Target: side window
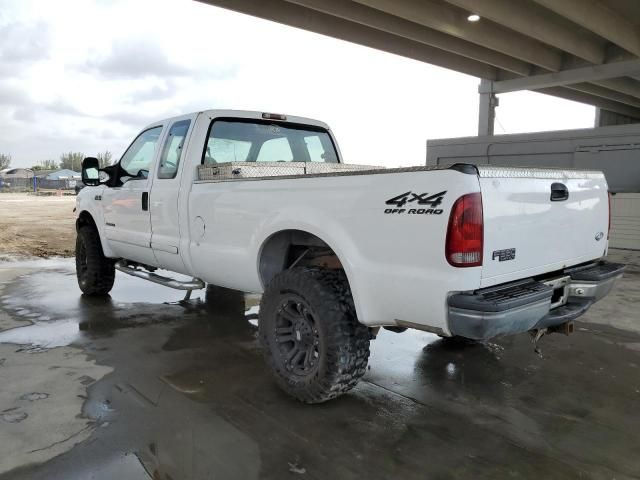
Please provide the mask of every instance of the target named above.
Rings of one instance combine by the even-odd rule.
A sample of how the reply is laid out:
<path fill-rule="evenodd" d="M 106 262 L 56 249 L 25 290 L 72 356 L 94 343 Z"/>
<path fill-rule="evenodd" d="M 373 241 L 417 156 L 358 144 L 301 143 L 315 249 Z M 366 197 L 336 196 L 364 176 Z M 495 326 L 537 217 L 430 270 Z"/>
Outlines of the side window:
<path fill-rule="evenodd" d="M 158 179 L 170 179 L 175 178 L 181 157 L 183 148 L 188 130 L 190 125 L 190 120 L 182 120 L 174 123 L 171 127 L 163 148 L 158 169 Z"/>
<path fill-rule="evenodd" d="M 258 155 L 256 161 L 264 161 L 269 162 L 286 161 L 288 162 L 293 161 L 293 154 L 290 146 L 289 141 L 286 137 L 281 137 L 279 138 L 275 138 L 265 141 L 261 147 Z"/>
<path fill-rule="evenodd" d="M 152 128 L 141 133 L 134 141 L 120 160 L 120 167 L 132 179 L 147 179 L 154 157 L 155 149 L 162 131 L 162 126 Z"/>

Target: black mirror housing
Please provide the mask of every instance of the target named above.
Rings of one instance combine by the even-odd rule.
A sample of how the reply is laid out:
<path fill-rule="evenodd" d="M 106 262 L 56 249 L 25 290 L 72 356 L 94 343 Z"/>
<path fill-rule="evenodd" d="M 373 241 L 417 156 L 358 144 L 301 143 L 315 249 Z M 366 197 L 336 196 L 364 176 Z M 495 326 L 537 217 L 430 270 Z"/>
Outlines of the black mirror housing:
<path fill-rule="evenodd" d="M 99 162 L 97 158 L 93 157 L 88 157 L 83 160 L 82 165 L 82 182 L 87 186 L 96 186 L 100 184 L 99 166 Z"/>

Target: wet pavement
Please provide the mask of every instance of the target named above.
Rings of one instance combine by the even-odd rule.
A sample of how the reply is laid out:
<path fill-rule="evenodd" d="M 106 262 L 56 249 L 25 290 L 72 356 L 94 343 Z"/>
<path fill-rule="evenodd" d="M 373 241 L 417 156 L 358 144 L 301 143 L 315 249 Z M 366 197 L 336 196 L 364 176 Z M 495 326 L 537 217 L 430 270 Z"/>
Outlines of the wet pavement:
<path fill-rule="evenodd" d="M 0 366 L 0 473 L 0 479 L 137 479 L 426 478 L 584 478 L 611 479 L 640 478 L 640 328 L 637 311 L 640 300 L 640 255 L 621 252 L 632 265 L 618 291 L 589 312 L 571 336 L 552 335 L 543 337 L 538 355 L 526 334 L 482 344 L 445 341 L 429 333 L 410 331 L 400 334 L 383 331 L 373 343 L 369 372 L 351 393 L 327 404 L 308 406 L 295 402 L 275 387 L 264 366 L 256 336 L 257 297 L 216 289 L 195 296 L 188 304 L 179 304 L 182 293 L 119 274 L 112 295 L 104 300 L 82 297 L 76 284 L 72 260 L 46 260 L 0 263 Z"/>

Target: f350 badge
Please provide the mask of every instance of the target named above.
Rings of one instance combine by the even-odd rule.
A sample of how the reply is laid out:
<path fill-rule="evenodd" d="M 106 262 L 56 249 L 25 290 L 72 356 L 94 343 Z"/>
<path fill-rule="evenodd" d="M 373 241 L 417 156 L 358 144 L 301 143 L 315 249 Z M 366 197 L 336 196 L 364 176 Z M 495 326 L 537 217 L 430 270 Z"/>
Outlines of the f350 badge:
<path fill-rule="evenodd" d="M 497 260 L 500 262 L 514 260 L 516 256 L 516 248 L 508 248 L 510 249 L 497 250 L 492 252 L 492 260 Z"/>
<path fill-rule="evenodd" d="M 446 191 L 444 191 L 430 195 L 429 192 L 421 193 L 416 193 L 409 191 L 391 198 L 384 203 L 387 205 L 394 205 L 398 208 L 386 208 L 384 211 L 385 214 L 400 214 L 439 215 L 443 213 L 442 209 L 437 208 L 443 201 Z M 428 206 L 431 208 L 401 208 L 412 203 L 417 206 Z"/>

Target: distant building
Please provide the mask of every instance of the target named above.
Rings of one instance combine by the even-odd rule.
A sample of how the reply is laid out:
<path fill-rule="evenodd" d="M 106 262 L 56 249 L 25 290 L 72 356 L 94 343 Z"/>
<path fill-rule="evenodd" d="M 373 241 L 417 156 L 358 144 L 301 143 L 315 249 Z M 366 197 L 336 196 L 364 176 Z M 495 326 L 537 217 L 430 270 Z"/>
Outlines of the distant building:
<path fill-rule="evenodd" d="M 33 178 L 34 174 L 33 170 L 26 168 L 11 168 L 0 171 L 0 177 L 1 177 L 7 180 L 12 179 L 24 179 Z"/>
<path fill-rule="evenodd" d="M 74 189 L 81 178 L 81 173 L 69 169 L 53 170 L 39 170 L 35 171 L 25 168 L 11 168 L 0 171 L 0 188 L 21 189 L 33 190 L 34 189 Z"/>
<path fill-rule="evenodd" d="M 76 180 L 81 179 L 81 173 L 68 169 L 63 169 L 55 171 L 49 172 L 43 175 L 37 175 L 41 178 L 43 177 L 47 180 Z"/>

